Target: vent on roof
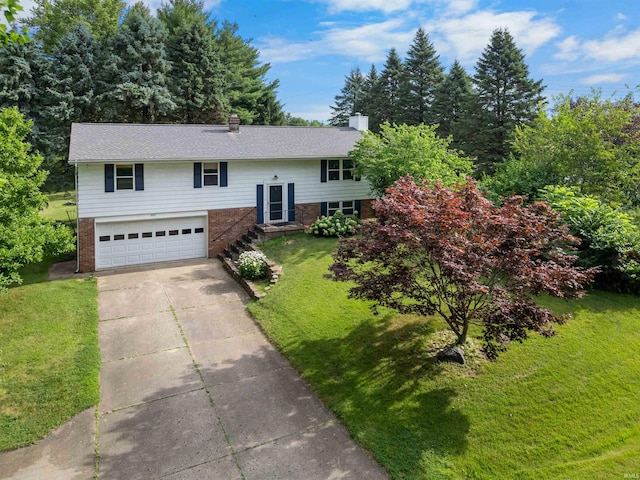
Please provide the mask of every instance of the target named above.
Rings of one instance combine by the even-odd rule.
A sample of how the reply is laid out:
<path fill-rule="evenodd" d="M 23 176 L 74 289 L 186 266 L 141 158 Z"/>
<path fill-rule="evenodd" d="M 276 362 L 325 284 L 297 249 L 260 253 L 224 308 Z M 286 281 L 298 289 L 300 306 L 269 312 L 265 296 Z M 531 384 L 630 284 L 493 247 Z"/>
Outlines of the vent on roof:
<path fill-rule="evenodd" d="M 231 114 L 229 118 L 229 132 L 235 133 L 239 133 L 240 120 L 237 114 Z"/>

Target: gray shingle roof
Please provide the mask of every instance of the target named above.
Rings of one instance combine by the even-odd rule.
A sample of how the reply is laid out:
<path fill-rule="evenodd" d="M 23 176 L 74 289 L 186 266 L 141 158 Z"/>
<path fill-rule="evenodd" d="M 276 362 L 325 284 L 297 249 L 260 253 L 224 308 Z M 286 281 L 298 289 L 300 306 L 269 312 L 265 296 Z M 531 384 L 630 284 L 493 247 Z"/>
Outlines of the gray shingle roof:
<path fill-rule="evenodd" d="M 273 159 L 345 157 L 363 134 L 352 128 L 330 127 L 286 127 L 241 125 L 239 133 L 230 133 L 227 125 L 160 125 L 88 123 L 74 123 L 72 127 L 69 156 L 69 163 L 80 163 L 114 161 L 161 161 L 194 160 Z"/>

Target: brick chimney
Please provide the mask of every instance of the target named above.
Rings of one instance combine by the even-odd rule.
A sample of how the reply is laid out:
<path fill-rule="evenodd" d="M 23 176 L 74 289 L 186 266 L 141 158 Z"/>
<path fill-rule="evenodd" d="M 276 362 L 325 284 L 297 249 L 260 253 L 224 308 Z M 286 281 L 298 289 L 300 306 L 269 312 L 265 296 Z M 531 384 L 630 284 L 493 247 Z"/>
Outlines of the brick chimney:
<path fill-rule="evenodd" d="M 234 133 L 239 133 L 240 121 L 240 120 L 237 114 L 231 114 L 229 118 L 229 132 Z"/>

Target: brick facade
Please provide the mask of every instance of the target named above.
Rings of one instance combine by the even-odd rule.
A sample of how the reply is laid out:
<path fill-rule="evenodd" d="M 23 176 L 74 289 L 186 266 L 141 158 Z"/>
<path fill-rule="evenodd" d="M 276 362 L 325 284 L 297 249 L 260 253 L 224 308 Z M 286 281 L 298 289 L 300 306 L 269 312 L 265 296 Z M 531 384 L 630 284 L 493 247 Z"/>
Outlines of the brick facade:
<path fill-rule="evenodd" d="M 208 232 L 209 237 L 208 246 L 208 257 L 213 258 L 238 239 L 256 224 L 256 207 L 241 208 L 217 210 L 208 210 Z"/>
<path fill-rule="evenodd" d="M 78 229 L 77 234 L 78 242 L 77 249 L 78 247 L 79 269 L 80 272 L 90 272 L 95 270 L 95 225 L 94 218 L 82 218 L 78 220 Z"/>

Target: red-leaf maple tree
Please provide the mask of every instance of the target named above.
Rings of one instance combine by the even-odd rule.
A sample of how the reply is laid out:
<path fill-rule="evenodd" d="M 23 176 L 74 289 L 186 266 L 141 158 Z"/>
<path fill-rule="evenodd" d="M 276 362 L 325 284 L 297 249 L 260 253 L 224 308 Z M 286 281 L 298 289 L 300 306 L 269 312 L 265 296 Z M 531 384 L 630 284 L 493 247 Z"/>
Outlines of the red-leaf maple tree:
<path fill-rule="evenodd" d="M 583 289 L 592 279 L 595 272 L 576 267 L 572 247 L 578 240 L 570 235 L 558 215 L 544 201 L 525 206 L 523 197 L 511 196 L 499 207 L 484 197 L 472 180 L 451 189 L 438 184 L 423 187 L 416 185 L 410 176 L 397 181 L 375 204 L 376 220 L 362 225 L 357 237 L 340 240 L 330 269 L 333 280 L 356 282 L 350 290 L 350 296 L 375 302 L 373 307 L 386 306 L 403 313 L 426 315 L 440 314 L 457 337 L 457 344 L 462 345 L 466 342 L 470 326 L 475 323 L 482 328 L 485 354 L 494 359 L 509 341 L 525 339 L 530 331 L 553 335 L 552 321 L 562 321 L 549 310 L 536 305 L 533 297 L 545 293 L 558 297 L 575 298 L 584 294 Z"/>

